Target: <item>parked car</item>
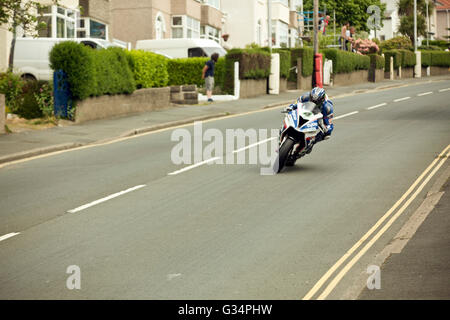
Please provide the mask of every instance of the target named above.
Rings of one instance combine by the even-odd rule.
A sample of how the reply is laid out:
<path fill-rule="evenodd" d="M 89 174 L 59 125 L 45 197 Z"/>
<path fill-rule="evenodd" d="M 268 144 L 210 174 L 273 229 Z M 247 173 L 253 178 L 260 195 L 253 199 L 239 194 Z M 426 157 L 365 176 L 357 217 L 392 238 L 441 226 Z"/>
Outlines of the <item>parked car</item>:
<path fill-rule="evenodd" d="M 49 65 L 49 53 L 55 44 L 65 41 L 73 41 L 82 43 L 92 48 L 97 49 L 107 48 L 112 46 L 117 47 L 121 47 L 120 45 L 102 39 L 86 38 L 73 39 L 65 38 L 17 38 L 16 41 L 14 53 L 14 71 L 20 74 L 24 79 L 31 80 L 44 80 L 51 81 L 53 73 Z"/>
<path fill-rule="evenodd" d="M 138 40 L 136 44 L 136 49 L 140 49 L 146 51 L 150 51 L 175 58 L 202 57 L 209 57 L 214 53 L 218 53 L 220 57 L 226 54 L 225 49 L 218 43 L 212 40 L 204 39 L 164 39 L 162 40 Z"/>

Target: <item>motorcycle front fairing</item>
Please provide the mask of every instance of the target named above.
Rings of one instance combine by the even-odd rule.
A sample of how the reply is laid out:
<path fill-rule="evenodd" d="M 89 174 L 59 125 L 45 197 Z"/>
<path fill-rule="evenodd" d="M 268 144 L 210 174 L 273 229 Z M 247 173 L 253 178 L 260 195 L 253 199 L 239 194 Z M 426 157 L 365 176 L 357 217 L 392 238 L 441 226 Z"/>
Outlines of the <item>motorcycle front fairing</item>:
<path fill-rule="evenodd" d="M 321 113 L 317 111 L 315 104 L 311 103 L 304 103 L 298 102 L 296 109 L 291 111 L 286 114 L 280 136 L 280 146 L 288 136 L 296 142 L 295 150 L 300 151 L 313 142 L 318 132 L 322 130 L 319 123 L 323 117 Z"/>

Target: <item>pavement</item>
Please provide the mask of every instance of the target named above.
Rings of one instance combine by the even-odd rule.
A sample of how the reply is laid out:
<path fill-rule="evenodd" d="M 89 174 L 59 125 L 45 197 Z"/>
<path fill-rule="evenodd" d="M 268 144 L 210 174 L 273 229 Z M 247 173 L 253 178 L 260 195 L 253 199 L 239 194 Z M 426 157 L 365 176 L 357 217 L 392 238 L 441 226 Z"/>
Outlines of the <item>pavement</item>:
<path fill-rule="evenodd" d="M 443 194 L 439 201 L 401 252 L 391 254 L 381 267 L 380 272 L 380 288 L 370 290 L 366 287 L 357 298 L 363 300 L 450 300 L 450 279 L 449 275 L 450 257 L 450 180 L 447 180 L 440 190 Z"/>
<path fill-rule="evenodd" d="M 415 215 L 448 168 L 448 151 L 450 140 L 450 78 L 438 77 L 328 89 L 335 106 L 335 129 L 331 138 L 316 145 L 311 153 L 280 174 L 269 176 L 261 175 L 260 164 L 177 164 L 173 160 L 180 142 L 173 138 L 180 134 L 190 137 L 204 137 L 203 145 L 207 151 L 210 142 L 190 124 L 179 130 L 170 128 L 107 143 L 74 149 L 0 166 L 0 299 L 303 299 L 341 299 L 380 254 L 385 251 L 403 228 Z M 142 127 L 144 119 L 154 121 L 148 125 L 180 120 L 177 115 L 183 111 L 185 118 L 205 116 L 204 110 L 236 115 L 202 122 L 202 133 L 224 133 L 229 129 L 275 129 L 280 127 L 283 116 L 275 105 L 298 96 L 296 91 L 275 97 L 270 96 L 205 106 L 171 108 L 157 113 L 137 116 L 134 126 L 126 127 L 129 117 L 101 121 L 46 131 L 81 130 L 90 137 L 89 144 Z M 443 253 L 431 256 L 429 243 L 439 252 L 445 249 L 439 242 L 447 225 L 446 219 L 432 211 L 423 224 L 433 223 L 426 233 L 432 241 L 424 243 L 417 259 L 446 257 Z M 218 160 L 232 158 L 241 152 L 249 159 L 254 147 L 249 143 L 248 148 L 216 149 Z M 277 148 L 260 136 L 257 149 L 260 153 Z M 389 259 L 382 269 L 382 288 L 388 289 Z M 421 233 L 420 228 L 397 257 L 403 256 Z M 109 123 L 101 133 L 91 134 L 89 129 L 101 123 Z M 443 284 L 449 277 L 447 272 L 434 272 Z M 60 134 L 73 142 L 87 137 Z M 446 192 L 436 208 L 445 210 Z M 186 148 L 197 146 L 195 141 L 187 141 Z M 440 271 L 447 261 L 435 262 Z M 426 293 L 417 293 L 420 298 L 428 297 Z M 398 276 L 397 268 L 390 277 Z"/>
<path fill-rule="evenodd" d="M 57 151 L 70 149 L 142 133 L 203 120 L 259 110 L 293 102 L 300 95 L 305 92 L 295 90 L 275 95 L 265 95 L 254 98 L 192 106 L 175 106 L 161 110 L 101 120 L 97 120 L 63 127 L 57 127 L 40 131 L 28 131 L 19 133 L 0 135 L 0 164 L 3 163 Z M 440 76 L 417 79 L 406 79 L 359 84 L 352 86 L 326 88 L 328 95 L 332 98 L 348 95 L 380 90 L 408 85 L 418 85 L 432 81 L 441 81 L 448 78 L 448 76 Z"/>

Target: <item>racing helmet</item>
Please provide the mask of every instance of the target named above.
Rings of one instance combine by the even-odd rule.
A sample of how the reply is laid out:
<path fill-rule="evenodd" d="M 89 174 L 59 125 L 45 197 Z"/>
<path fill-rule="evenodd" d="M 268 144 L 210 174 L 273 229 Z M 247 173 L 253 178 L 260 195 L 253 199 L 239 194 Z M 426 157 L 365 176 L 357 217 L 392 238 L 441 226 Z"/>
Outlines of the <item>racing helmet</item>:
<path fill-rule="evenodd" d="M 322 105 L 325 100 L 326 94 L 324 89 L 319 87 L 316 87 L 312 89 L 310 93 L 310 101 L 316 104 L 317 105 Z"/>

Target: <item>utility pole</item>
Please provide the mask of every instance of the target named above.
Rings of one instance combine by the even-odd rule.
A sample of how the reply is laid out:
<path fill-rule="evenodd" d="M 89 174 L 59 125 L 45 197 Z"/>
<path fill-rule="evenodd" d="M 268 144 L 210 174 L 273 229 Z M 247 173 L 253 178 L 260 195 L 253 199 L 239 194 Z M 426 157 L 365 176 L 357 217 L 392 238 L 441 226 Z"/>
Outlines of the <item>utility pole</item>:
<path fill-rule="evenodd" d="M 313 20 L 314 38 L 314 42 L 313 40 L 314 48 L 314 54 L 318 54 L 319 52 L 319 48 L 318 29 L 318 17 L 319 5 L 318 0 L 314 0 L 313 9 Z"/>
<path fill-rule="evenodd" d="M 428 4 L 428 0 L 426 0 L 426 11 L 427 27 L 427 48 L 429 45 L 429 33 L 430 35 L 429 21 Z"/>
<path fill-rule="evenodd" d="M 414 0 L 414 50 L 416 53 L 417 49 L 417 0 Z"/>
<path fill-rule="evenodd" d="M 272 54 L 272 33 L 271 16 L 271 4 L 272 0 L 267 0 L 268 12 L 268 22 L 267 20 L 268 28 L 268 43 L 270 54 Z"/>

